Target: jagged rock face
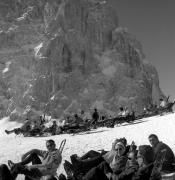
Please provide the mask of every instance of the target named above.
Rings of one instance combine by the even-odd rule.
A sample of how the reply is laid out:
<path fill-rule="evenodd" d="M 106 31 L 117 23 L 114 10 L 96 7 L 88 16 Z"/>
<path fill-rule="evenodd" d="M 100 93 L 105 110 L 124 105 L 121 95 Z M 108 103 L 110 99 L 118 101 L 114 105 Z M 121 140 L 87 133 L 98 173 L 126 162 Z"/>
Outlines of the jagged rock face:
<path fill-rule="evenodd" d="M 81 108 L 86 111 L 93 107 L 111 110 L 117 112 L 119 106 L 126 106 L 130 109 L 132 108 L 138 112 L 142 111 L 143 107 L 153 102 L 157 102 L 162 93 L 159 87 L 157 71 L 150 65 L 143 62 L 144 56 L 141 44 L 124 29 L 118 27 L 118 21 L 117 16 L 108 4 L 96 3 L 85 0 L 70 0 L 59 2 L 57 11 L 53 10 L 50 16 L 47 13 L 46 16 L 55 18 L 48 18 L 47 27 L 48 34 L 53 38 L 48 42 L 44 44 L 40 51 L 45 58 L 42 63 L 40 61 L 39 66 L 42 70 L 39 75 L 43 74 L 45 78 L 41 83 L 37 82 L 37 86 L 42 87 L 43 92 L 39 91 L 37 95 L 39 101 L 43 101 L 47 102 L 47 110 L 52 111 L 54 116 L 60 117 L 63 113 L 74 112 Z M 50 3 L 46 8 L 54 9 Z M 45 83 L 43 81 L 47 82 L 47 88 Z"/>
<path fill-rule="evenodd" d="M 2 73 L 0 80 L 0 97 L 1 101 L 0 108 L 5 116 L 12 112 L 12 119 L 26 113 L 25 109 L 31 109 L 40 110 L 52 115 L 55 119 L 70 113 L 75 113 L 80 110 L 89 111 L 95 107 L 104 113 L 108 113 L 117 112 L 120 106 L 125 106 L 140 113 L 144 107 L 151 103 L 157 103 L 160 96 L 164 95 L 159 88 L 159 81 L 156 69 L 144 60 L 145 57 L 140 43 L 130 34 L 125 29 L 118 27 L 118 16 L 108 2 L 97 0 L 48 0 L 50 1 L 39 0 L 19 1 L 15 0 L 12 5 L 5 9 L 3 13 L 6 18 L 9 11 L 14 15 L 15 21 L 6 23 L 0 21 L 1 28 L 0 37 L 0 56 L 1 60 L 0 69 Z M 9 2 L 3 0 L 2 2 Z"/>

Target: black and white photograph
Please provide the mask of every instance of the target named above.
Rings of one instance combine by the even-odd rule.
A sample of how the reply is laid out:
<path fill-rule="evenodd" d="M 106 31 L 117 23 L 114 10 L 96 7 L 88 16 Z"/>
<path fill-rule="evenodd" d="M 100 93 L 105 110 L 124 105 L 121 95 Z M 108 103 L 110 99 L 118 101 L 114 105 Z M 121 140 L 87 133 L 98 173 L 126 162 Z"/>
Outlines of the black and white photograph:
<path fill-rule="evenodd" d="M 0 180 L 175 180 L 175 69 L 175 0 L 169 0 L 0 0 Z"/>

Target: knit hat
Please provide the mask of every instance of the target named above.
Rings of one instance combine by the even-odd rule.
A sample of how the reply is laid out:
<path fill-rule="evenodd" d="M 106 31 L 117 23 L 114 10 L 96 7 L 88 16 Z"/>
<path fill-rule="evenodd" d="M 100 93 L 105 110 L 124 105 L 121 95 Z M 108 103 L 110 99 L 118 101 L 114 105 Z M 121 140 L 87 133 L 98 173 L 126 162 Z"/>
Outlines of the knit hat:
<path fill-rule="evenodd" d="M 142 145 L 140 146 L 139 146 L 138 150 L 140 155 L 142 155 L 147 163 L 152 163 L 154 160 L 154 153 L 153 148 L 149 145 Z"/>

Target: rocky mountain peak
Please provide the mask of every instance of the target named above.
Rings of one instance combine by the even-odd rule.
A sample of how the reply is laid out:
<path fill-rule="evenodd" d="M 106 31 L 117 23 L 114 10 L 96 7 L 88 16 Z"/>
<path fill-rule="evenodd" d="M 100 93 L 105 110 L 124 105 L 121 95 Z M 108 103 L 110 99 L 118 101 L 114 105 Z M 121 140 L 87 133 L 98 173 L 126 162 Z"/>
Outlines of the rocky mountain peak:
<path fill-rule="evenodd" d="M 20 17 L 18 17 L 7 26 L 12 27 L 16 27 L 8 33 L 4 28 L 3 34 L 0 34 L 0 42 L 4 41 L 8 42 L 6 46 L 2 46 L 0 54 L 4 65 L 0 65 L 2 76 L 1 80 L 9 93 L 1 92 L 2 105 L 2 109 L 5 109 L 4 104 L 8 110 L 7 114 L 11 113 L 18 107 L 24 113 L 27 108 L 32 108 L 39 111 L 43 111 L 51 115 L 56 119 L 81 110 L 88 111 L 95 107 L 99 109 L 102 113 L 115 114 L 120 106 L 126 106 L 130 109 L 134 109 L 138 113 L 142 112 L 143 108 L 151 103 L 157 103 L 160 96 L 163 95 L 159 87 L 159 82 L 157 72 L 153 66 L 145 62 L 145 56 L 140 42 L 124 28 L 119 27 L 117 14 L 108 1 L 82 0 L 55 0 L 43 1 L 39 0 L 26 2 L 21 0 L 16 6 L 17 10 L 21 5 Z M 8 23 L 4 19 L 2 24 Z M 13 12 L 17 15 L 18 10 Z"/>

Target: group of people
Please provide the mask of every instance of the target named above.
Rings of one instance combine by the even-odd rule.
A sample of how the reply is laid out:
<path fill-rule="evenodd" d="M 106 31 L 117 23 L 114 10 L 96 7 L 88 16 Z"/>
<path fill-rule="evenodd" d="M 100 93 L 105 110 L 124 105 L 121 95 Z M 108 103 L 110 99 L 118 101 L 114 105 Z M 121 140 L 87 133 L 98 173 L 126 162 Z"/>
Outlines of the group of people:
<path fill-rule="evenodd" d="M 149 115 L 160 114 L 160 115 L 164 112 L 173 112 L 173 105 L 175 104 L 175 100 L 171 102 L 169 100 L 169 96 L 168 98 L 164 99 L 166 98 L 160 98 L 159 101 L 159 105 L 154 104 L 150 104 L 148 107 L 144 107 L 143 111 L 144 115 Z"/>
<path fill-rule="evenodd" d="M 120 107 L 118 113 L 116 117 L 110 117 L 112 116 L 107 117 L 104 115 L 100 115 L 96 107 L 88 120 L 87 116 L 86 118 L 83 109 L 80 114 L 74 114 L 73 117 L 68 116 L 65 121 L 65 124 L 62 126 L 58 126 L 56 121 L 53 121 L 53 123 L 49 128 L 45 126 L 45 119 L 41 116 L 37 119 L 34 121 L 27 119 L 22 127 L 13 129 L 11 130 L 5 130 L 6 133 L 9 134 L 13 133 L 18 134 L 22 134 L 25 136 L 35 136 L 39 135 L 40 136 L 45 135 L 49 133 L 52 135 L 56 135 L 64 133 L 74 133 L 85 130 L 84 131 L 88 130 L 92 128 L 96 128 L 97 126 L 101 126 L 114 127 L 115 124 L 121 123 L 126 121 L 127 122 L 133 121 L 136 119 L 134 111 L 130 112 L 127 108 L 121 107 Z M 151 107 L 145 107 L 143 111 L 143 115 L 137 117 L 148 116 L 150 116 L 159 113 L 160 110 L 162 112 L 167 109 L 168 112 L 172 111 L 172 107 L 175 103 L 175 101 L 171 102 L 166 102 L 168 101 L 160 97 L 160 103 L 159 107 L 152 105 L 149 106 Z"/>
<path fill-rule="evenodd" d="M 151 134 L 148 138 L 151 145 L 141 145 L 137 147 L 133 141 L 131 145 L 127 145 L 127 141 L 126 138 L 121 138 L 117 139 L 112 143 L 112 147 L 110 151 L 106 151 L 104 150 L 100 152 L 92 150 L 80 157 L 75 154 L 70 156 L 71 162 L 65 160 L 64 165 L 65 172 L 67 173 L 67 177 L 62 174 L 59 176 L 59 180 L 117 180 L 161 180 L 161 173 L 170 173 L 175 172 L 175 157 L 173 152 L 168 145 L 162 142 L 158 139 L 157 135 Z M 46 145 L 47 151 L 43 150 L 33 149 L 24 154 L 21 159 L 21 162 L 15 163 L 10 160 L 8 161 L 8 165 L 4 164 L 0 165 L 0 178 L 3 180 L 15 180 L 19 174 L 25 174 L 25 180 L 39 179 L 44 176 L 46 180 L 57 180 L 56 176 L 58 167 L 59 167 L 62 161 L 62 152 L 59 147 L 57 150 L 54 140 L 51 139 L 46 141 Z M 29 165 L 30 162 L 33 165 Z"/>
<path fill-rule="evenodd" d="M 81 157 L 75 155 L 70 156 L 71 162 L 65 160 L 64 167 L 67 174 L 67 179 L 71 180 L 75 180 L 79 179 L 84 180 L 141 180 L 161 180 L 161 173 L 168 173 L 175 172 L 175 157 L 173 152 L 168 145 L 162 142 L 158 139 L 157 135 L 151 134 L 148 138 L 151 145 L 142 145 L 138 147 L 132 142 L 132 145 L 127 145 L 127 140 L 124 138 L 116 139 L 112 145 L 112 149 L 109 151 L 103 151 L 100 153 L 96 151 L 92 150 L 88 152 Z"/>
<path fill-rule="evenodd" d="M 103 121 L 107 119 L 105 116 L 102 116 L 100 120 L 100 114 L 97 109 L 96 107 L 93 112 L 90 119 L 85 119 L 85 120 L 80 116 L 82 115 L 83 117 L 84 111 L 81 112 L 81 115 L 76 114 L 75 113 L 73 117 L 67 117 L 67 118 L 64 125 L 62 126 L 58 126 L 56 120 L 52 122 L 54 123 L 49 127 L 45 127 L 45 123 L 46 123 L 45 119 L 41 116 L 37 119 L 33 120 L 31 120 L 27 118 L 24 123 L 20 128 L 15 128 L 11 130 L 6 130 L 4 131 L 8 134 L 14 133 L 18 135 L 18 134 L 22 134 L 25 136 L 34 136 L 38 135 L 40 136 L 44 134 L 50 133 L 52 135 L 56 135 L 60 134 L 64 132 L 68 132 L 68 131 L 73 129 L 74 131 L 77 129 L 83 129 L 87 130 L 89 126 L 94 127 L 96 127 L 96 125 L 99 120 Z M 127 111 L 122 107 L 120 107 L 118 115 L 118 117 L 125 117 L 127 116 L 129 112 Z"/>

